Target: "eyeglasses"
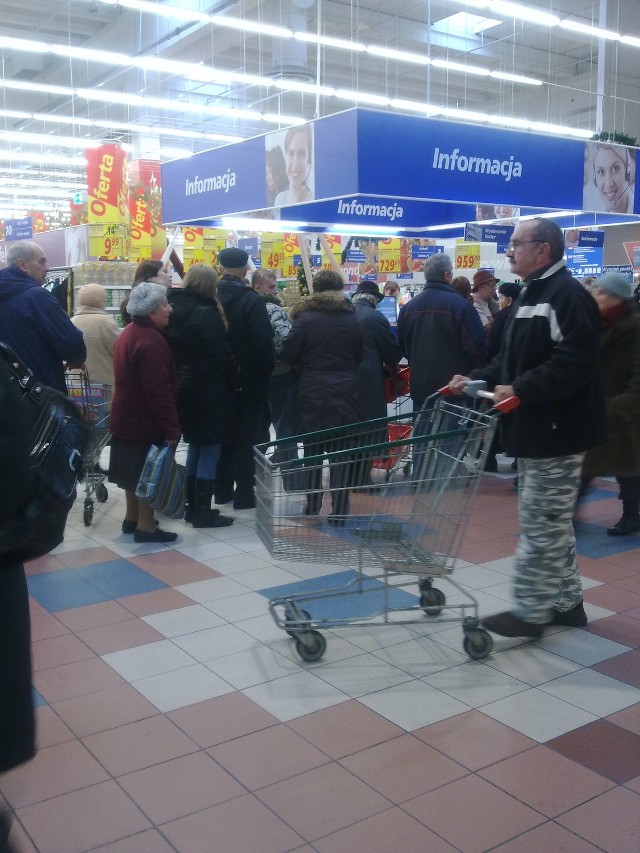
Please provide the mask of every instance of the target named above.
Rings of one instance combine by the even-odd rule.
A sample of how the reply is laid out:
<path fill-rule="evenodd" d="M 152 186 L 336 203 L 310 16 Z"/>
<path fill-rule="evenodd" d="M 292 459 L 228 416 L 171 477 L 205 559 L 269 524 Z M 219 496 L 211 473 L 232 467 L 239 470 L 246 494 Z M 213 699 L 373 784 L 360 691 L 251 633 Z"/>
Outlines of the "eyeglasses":
<path fill-rule="evenodd" d="M 539 243 L 543 243 L 547 241 L 535 240 L 513 240 L 508 243 L 507 250 L 513 250 L 518 248 L 526 244 Z"/>

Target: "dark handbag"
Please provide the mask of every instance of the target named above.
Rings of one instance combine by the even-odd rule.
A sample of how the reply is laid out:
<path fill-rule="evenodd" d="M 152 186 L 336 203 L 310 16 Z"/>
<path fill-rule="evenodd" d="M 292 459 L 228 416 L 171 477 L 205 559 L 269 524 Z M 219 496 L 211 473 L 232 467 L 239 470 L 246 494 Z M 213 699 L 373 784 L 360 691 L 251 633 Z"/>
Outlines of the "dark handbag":
<path fill-rule="evenodd" d="M 157 511 L 171 518 L 183 518 L 185 510 L 185 467 L 176 463 L 172 448 L 167 446 L 161 447 L 153 445 L 149 451 L 136 488 L 136 497 L 153 507 Z"/>
<path fill-rule="evenodd" d="M 7 364 L 11 380 L 27 403 L 30 433 L 29 465 L 31 470 L 31 486 L 28 500 L 14 515 L 0 524 L 0 553 L 3 563 L 18 563 L 47 554 L 63 541 L 67 517 L 75 499 L 77 478 L 91 438 L 91 428 L 83 420 L 79 411 L 67 396 L 38 382 L 30 369 L 23 364 L 10 347 L 0 341 L 0 356 Z"/>

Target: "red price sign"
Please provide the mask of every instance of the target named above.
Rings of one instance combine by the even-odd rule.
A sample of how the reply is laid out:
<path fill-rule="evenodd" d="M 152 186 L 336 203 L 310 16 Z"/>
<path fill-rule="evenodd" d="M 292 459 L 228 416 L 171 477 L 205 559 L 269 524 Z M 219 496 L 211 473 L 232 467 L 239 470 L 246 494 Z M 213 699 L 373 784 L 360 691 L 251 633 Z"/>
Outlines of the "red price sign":
<path fill-rule="evenodd" d="M 456 253 L 455 260 L 456 268 L 466 270 L 480 268 L 480 245 L 473 243 L 462 243 L 456 246 Z"/>
<path fill-rule="evenodd" d="M 284 255 L 278 252 L 270 252 L 268 256 L 268 267 L 271 269 L 275 269 L 279 268 L 284 256 Z"/>
<path fill-rule="evenodd" d="M 396 273 L 400 271 L 401 264 L 399 258 L 380 258 L 378 265 L 380 273 Z"/>

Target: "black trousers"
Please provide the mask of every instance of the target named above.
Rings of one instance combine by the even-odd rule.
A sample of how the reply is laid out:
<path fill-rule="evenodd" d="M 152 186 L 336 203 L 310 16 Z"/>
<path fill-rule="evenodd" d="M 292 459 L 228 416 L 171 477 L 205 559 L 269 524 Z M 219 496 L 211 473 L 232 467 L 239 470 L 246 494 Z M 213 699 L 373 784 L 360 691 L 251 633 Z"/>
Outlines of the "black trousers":
<path fill-rule="evenodd" d="M 253 451 L 254 445 L 269 441 L 268 424 L 270 419 L 268 415 L 267 389 L 261 392 L 242 392 L 238 395 L 236 415 L 236 428 L 233 442 L 223 443 L 216 473 L 215 484 L 216 499 L 224 498 L 229 501 L 233 495 L 235 482 L 237 496 L 243 499 L 253 495 L 255 482 L 255 471 Z M 265 437 L 265 421 L 267 432 Z"/>

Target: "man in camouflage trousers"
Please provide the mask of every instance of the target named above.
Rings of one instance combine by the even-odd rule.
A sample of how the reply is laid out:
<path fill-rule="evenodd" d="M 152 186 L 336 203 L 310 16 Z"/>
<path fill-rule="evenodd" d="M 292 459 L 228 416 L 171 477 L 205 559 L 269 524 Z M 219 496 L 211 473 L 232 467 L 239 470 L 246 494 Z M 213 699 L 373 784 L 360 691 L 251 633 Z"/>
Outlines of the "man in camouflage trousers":
<path fill-rule="evenodd" d="M 471 372 L 470 379 L 484 379 L 494 391 L 496 403 L 516 394 L 522 405 L 501 419 L 504 447 L 518 459 L 520 537 L 515 556 L 515 609 L 484 618 L 482 625 L 498 635 L 539 638 L 545 625 L 583 626 L 588 621 L 583 604 L 572 519 L 585 451 L 603 442 L 605 435 L 605 411 L 599 371 L 600 324 L 597 307 L 590 294 L 570 276 L 563 261 L 564 243 L 562 230 L 548 219 L 536 218 L 517 225 L 506 253 L 512 270 L 525 284 L 506 325 L 500 352 L 487 367 Z M 459 394 L 469 378 L 457 375 L 450 381 L 450 389 Z"/>

